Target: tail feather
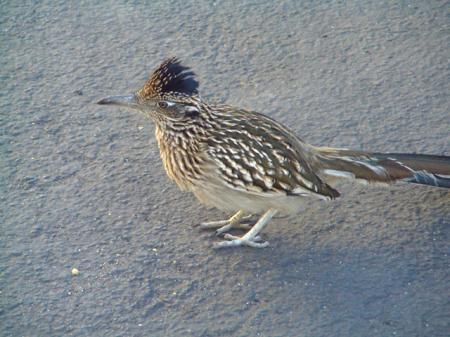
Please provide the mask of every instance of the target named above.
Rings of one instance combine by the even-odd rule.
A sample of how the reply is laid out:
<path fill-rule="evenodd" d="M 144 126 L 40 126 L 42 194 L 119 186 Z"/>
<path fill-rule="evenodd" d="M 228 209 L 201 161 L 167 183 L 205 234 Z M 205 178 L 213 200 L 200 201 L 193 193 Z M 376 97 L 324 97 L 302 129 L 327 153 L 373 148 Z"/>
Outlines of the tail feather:
<path fill-rule="evenodd" d="M 409 154 L 388 154 L 374 153 L 373 156 L 380 160 L 389 160 L 394 161 L 410 170 L 413 176 L 397 179 L 402 181 L 439 187 L 450 188 L 450 157 L 431 155 Z"/>
<path fill-rule="evenodd" d="M 413 183 L 446 188 L 450 188 L 450 157 L 433 155 L 384 153 L 370 153 L 338 149 L 324 148 L 318 148 L 322 160 L 318 161 L 316 169 L 322 179 L 328 182 L 338 179 L 355 179 L 359 181 L 374 183 L 382 183 L 391 184 L 397 182 Z"/>

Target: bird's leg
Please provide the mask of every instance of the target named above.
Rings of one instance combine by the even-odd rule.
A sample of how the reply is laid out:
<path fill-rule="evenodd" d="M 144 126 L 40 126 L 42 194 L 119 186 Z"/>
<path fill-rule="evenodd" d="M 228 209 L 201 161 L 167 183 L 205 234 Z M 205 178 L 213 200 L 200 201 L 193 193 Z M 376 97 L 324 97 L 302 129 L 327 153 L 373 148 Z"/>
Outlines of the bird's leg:
<path fill-rule="evenodd" d="M 231 229 L 232 228 L 245 228 L 249 226 L 246 224 L 238 224 L 239 221 L 243 218 L 247 218 L 251 216 L 245 216 L 244 217 L 245 213 L 242 209 L 229 219 L 228 220 L 216 221 L 205 223 L 200 224 L 200 228 L 203 229 L 216 228 L 220 227 L 219 228 L 214 234 L 219 235 Z"/>
<path fill-rule="evenodd" d="M 238 237 L 228 234 L 225 235 L 225 239 L 232 241 L 227 241 L 217 242 L 213 244 L 213 249 L 236 246 L 244 245 L 249 246 L 255 248 L 263 248 L 268 246 L 270 242 L 259 243 L 257 242 L 263 240 L 257 234 L 261 231 L 272 217 L 276 214 L 278 210 L 271 207 L 258 221 L 249 232 L 242 237 Z"/>

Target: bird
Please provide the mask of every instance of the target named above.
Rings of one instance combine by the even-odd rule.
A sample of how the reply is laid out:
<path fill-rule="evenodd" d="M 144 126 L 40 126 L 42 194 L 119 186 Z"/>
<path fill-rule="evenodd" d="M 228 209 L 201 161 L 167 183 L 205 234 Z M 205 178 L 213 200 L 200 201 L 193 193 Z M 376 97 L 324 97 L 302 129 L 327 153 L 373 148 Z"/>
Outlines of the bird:
<path fill-rule="evenodd" d="M 332 186 L 342 180 L 389 185 L 396 183 L 411 183 L 446 188 L 450 188 L 450 157 L 437 155 L 381 153 L 325 147 L 315 147 L 302 140 L 285 126 L 263 114 L 243 108 L 225 104 L 212 104 L 201 98 L 194 72 L 177 58 L 172 56 L 159 65 L 144 86 L 134 94 L 109 97 L 96 102 L 101 105 L 121 106 L 138 110 L 153 121 L 156 127 L 155 134 L 164 166 L 169 177 L 177 183 L 181 190 L 192 192 L 200 202 L 234 214 L 227 220 L 215 221 L 199 224 L 202 229 L 217 228 L 216 234 L 223 237 L 222 241 L 213 243 L 213 249 L 237 246 L 247 246 L 255 248 L 266 248 L 270 242 L 261 238 L 260 233 L 272 217 L 279 213 L 295 214 L 306 200 L 313 197 L 324 200 L 332 200 L 340 197 L 340 193 Z M 253 214 L 262 214 L 249 231 L 240 237 L 225 233 L 232 228 L 243 228 L 241 222 Z"/>

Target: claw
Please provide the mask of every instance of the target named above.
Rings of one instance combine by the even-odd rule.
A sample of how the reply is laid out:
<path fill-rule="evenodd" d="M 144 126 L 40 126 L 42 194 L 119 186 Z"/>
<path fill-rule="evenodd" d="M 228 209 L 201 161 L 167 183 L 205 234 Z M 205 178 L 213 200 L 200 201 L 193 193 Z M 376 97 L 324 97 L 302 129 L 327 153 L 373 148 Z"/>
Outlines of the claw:
<path fill-rule="evenodd" d="M 258 236 L 253 239 L 245 239 L 230 235 L 231 234 L 226 234 L 224 239 L 230 240 L 232 241 L 227 241 L 217 242 L 213 243 L 213 248 L 216 249 L 228 247 L 239 246 L 243 245 L 248 246 L 254 248 L 263 248 L 267 247 L 270 243 L 267 241 L 262 243 L 256 242 L 258 241 L 262 241 L 261 237 Z"/>
<path fill-rule="evenodd" d="M 201 229 L 217 228 L 219 227 L 220 228 L 216 231 L 215 235 L 219 235 L 225 232 L 234 227 L 241 227 L 238 224 L 239 220 L 244 217 L 244 211 L 240 210 L 233 216 L 230 219 L 226 220 L 216 221 L 205 223 L 201 223 L 200 226 Z"/>
<path fill-rule="evenodd" d="M 257 235 L 264 227 L 271 218 L 277 213 L 277 209 L 269 209 L 258 221 L 252 229 L 242 237 L 239 237 L 228 234 L 224 236 L 225 240 L 231 240 L 227 241 L 217 242 L 213 244 L 213 248 L 216 249 L 228 247 L 239 246 L 243 245 L 255 248 L 263 248 L 267 247 L 270 243 L 268 241 L 260 243 L 260 241 L 263 241 L 261 237 Z M 222 228 L 217 231 L 218 233 Z M 224 227 L 228 227 L 228 225 Z"/>

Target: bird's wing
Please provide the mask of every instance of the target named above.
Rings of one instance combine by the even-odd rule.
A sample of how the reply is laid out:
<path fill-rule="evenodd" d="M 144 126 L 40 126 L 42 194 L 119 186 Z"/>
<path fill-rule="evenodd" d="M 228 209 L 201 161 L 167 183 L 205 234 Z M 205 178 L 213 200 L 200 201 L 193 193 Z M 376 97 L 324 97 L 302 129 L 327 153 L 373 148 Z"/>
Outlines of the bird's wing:
<path fill-rule="evenodd" d="M 223 180 L 228 186 L 239 190 L 266 196 L 282 195 L 315 196 L 325 199 L 329 199 L 339 197 L 339 193 L 316 176 L 307 163 L 308 157 L 314 155 L 312 147 L 302 142 L 288 130 L 280 124 L 266 116 L 244 109 L 222 105 L 218 105 L 214 107 L 217 112 L 215 123 L 221 123 L 220 127 L 212 128 L 205 140 L 205 151 L 211 159 L 215 162 Z"/>

